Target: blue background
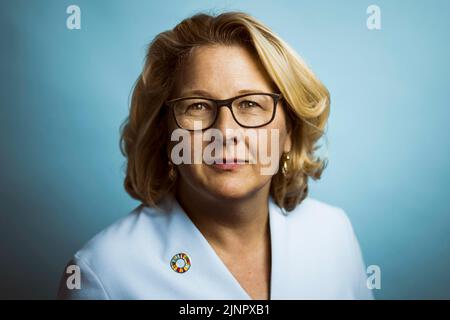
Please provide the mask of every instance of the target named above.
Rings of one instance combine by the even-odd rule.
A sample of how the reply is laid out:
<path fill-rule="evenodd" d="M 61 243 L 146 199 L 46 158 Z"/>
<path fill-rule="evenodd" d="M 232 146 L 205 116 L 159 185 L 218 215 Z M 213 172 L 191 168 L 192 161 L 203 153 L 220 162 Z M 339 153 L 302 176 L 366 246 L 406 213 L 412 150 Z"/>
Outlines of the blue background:
<path fill-rule="evenodd" d="M 449 130 L 447 126 L 450 118 L 449 61 L 450 1 L 444 1 L 163 1 L 89 1 L 85 0 L 23 1 L 1 1 L 0 28 L 2 47 L 0 51 L 1 83 L 0 133 L 1 287 L 0 298 L 53 298 L 64 266 L 70 256 L 97 232 L 132 210 L 138 203 L 130 198 L 122 188 L 124 159 L 119 152 L 119 126 L 127 115 L 131 88 L 142 67 L 146 46 L 155 35 L 174 26 L 182 19 L 199 11 L 243 10 L 259 18 L 295 48 L 329 89 L 332 101 L 327 139 L 329 163 L 321 181 L 312 183 L 311 196 L 345 209 L 352 221 L 362 247 L 366 263 L 380 265 L 382 273 L 381 289 L 374 293 L 379 299 L 450 298 L 450 269 Z M 366 26 L 366 7 L 375 3 L 381 8 L 382 30 L 369 31 Z M 81 30 L 68 30 L 66 9 L 71 3 L 81 7 Z"/>

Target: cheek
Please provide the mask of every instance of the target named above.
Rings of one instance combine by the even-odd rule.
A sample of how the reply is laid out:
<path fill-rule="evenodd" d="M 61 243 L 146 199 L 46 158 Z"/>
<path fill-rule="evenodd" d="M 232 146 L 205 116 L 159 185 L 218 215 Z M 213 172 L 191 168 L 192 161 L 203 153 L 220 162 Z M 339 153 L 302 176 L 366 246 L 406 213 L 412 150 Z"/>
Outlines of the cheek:
<path fill-rule="evenodd" d="M 287 140 L 289 138 L 286 125 L 286 119 L 284 113 L 280 107 L 280 111 L 276 116 L 273 122 L 260 130 L 264 131 L 258 143 L 258 149 L 259 169 L 262 174 L 266 176 L 268 175 L 273 176 L 278 172 L 280 160 Z"/>
<path fill-rule="evenodd" d="M 286 114 L 284 110 L 280 105 L 279 108 L 275 118 L 271 125 L 272 125 L 273 128 L 278 130 L 278 141 L 277 141 L 280 154 L 283 153 L 284 146 L 288 138 L 289 138 L 288 133 L 287 121 Z"/>
<path fill-rule="evenodd" d="M 269 157 L 273 161 L 279 161 L 280 157 L 283 152 L 283 147 L 288 137 L 287 132 L 285 127 L 279 126 L 271 126 L 273 127 L 263 129 L 259 132 L 259 136 L 257 148 L 258 154 L 258 159 L 262 159 L 262 157 Z"/>

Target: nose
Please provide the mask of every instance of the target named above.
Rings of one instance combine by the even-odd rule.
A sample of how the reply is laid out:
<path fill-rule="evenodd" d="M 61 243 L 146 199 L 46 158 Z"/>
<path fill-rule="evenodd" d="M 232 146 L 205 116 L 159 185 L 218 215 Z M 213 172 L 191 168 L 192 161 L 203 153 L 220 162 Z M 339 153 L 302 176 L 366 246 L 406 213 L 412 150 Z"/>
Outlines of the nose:
<path fill-rule="evenodd" d="M 217 111 L 218 113 L 216 121 L 213 128 L 220 130 L 223 137 L 223 142 L 224 144 L 229 140 L 237 144 L 237 138 L 235 133 L 231 132 L 227 133 L 227 129 L 237 130 L 241 128 L 239 124 L 234 119 L 232 114 L 231 109 L 225 106 L 220 106 Z"/>
<path fill-rule="evenodd" d="M 232 114 L 231 109 L 225 106 L 220 106 L 217 111 L 218 113 L 216 121 L 214 125 L 214 128 L 221 130 L 224 135 L 227 129 L 235 129 L 240 128 L 240 126 L 235 120 Z"/>

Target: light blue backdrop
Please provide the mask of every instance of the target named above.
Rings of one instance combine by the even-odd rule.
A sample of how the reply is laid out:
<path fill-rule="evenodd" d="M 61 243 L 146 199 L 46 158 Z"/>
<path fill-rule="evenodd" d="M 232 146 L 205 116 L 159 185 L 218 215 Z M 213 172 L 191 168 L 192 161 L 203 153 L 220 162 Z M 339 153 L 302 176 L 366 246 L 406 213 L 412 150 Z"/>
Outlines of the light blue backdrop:
<path fill-rule="evenodd" d="M 119 127 L 127 114 L 130 89 L 142 66 L 147 44 L 157 34 L 172 27 L 182 19 L 199 11 L 243 10 L 261 19 L 298 51 L 331 91 L 332 103 L 328 134 L 329 165 L 321 182 L 312 184 L 311 196 L 345 209 L 352 221 L 362 247 L 366 263 L 380 265 L 382 273 L 382 289 L 375 292 L 376 298 L 450 298 L 450 249 L 449 142 L 450 96 L 449 61 L 450 1 L 444 1 L 189 1 L 115 1 L 83 0 L 25 1 L 1 1 L 0 28 L 2 47 L 0 51 L 1 81 L 0 136 L 1 150 L 0 197 L 2 298 L 53 298 L 64 265 L 70 256 L 98 231 L 133 209 L 138 204 L 123 191 L 123 158 L 118 149 Z M 382 30 L 369 31 L 366 26 L 366 9 L 371 3 L 381 7 Z M 66 25 L 66 9 L 71 3 L 81 7 L 81 30 L 67 30 Z"/>

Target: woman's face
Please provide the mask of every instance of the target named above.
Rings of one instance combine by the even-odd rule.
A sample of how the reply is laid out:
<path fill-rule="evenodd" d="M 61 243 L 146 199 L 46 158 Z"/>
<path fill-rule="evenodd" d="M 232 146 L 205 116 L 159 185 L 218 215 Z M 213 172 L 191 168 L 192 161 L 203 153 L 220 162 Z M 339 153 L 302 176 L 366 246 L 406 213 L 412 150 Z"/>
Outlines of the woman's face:
<path fill-rule="evenodd" d="M 281 153 L 290 151 L 291 145 L 291 139 L 287 129 L 286 115 L 279 101 L 276 110 L 275 117 L 272 122 L 260 128 L 250 129 L 242 128 L 234 119 L 229 108 L 221 107 L 218 111 L 217 119 L 211 128 L 219 130 L 223 137 L 223 144 L 222 155 L 215 155 L 215 159 L 222 158 L 228 161 L 245 158 L 236 148 L 239 142 L 245 149 L 247 160 L 254 159 L 242 164 L 227 166 L 202 163 L 198 164 L 181 164 L 177 166 L 180 181 L 182 186 L 187 187 L 197 194 L 220 200 L 245 198 L 265 188 L 268 190 L 273 173 L 269 175 L 263 168 L 269 167 L 262 163 L 259 154 L 262 150 L 271 157 L 271 161 L 278 166 Z M 263 67 L 255 57 L 245 48 L 238 46 L 228 46 L 219 45 L 198 47 L 194 50 L 178 73 L 173 93 L 171 99 L 193 96 L 206 96 L 215 99 L 228 99 L 242 94 L 242 90 L 269 93 L 277 93 Z M 245 134 L 241 136 L 229 133 L 238 130 L 251 130 L 258 134 L 257 144 Z M 202 135 L 202 131 L 190 131 L 192 151 L 194 147 L 195 134 Z M 169 117 L 169 124 L 170 131 L 178 129 L 173 117 Z M 211 141 L 204 141 L 200 143 L 204 150 Z M 278 136 L 270 136 L 273 131 L 278 131 Z M 202 90 L 204 94 L 191 93 Z M 171 148 L 178 142 L 170 142 Z"/>

